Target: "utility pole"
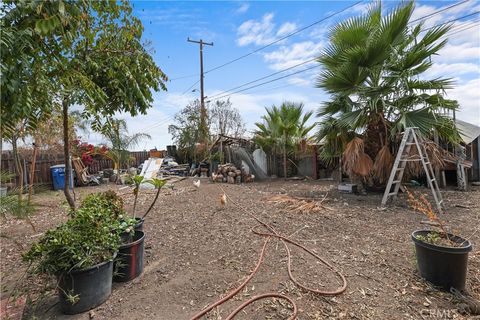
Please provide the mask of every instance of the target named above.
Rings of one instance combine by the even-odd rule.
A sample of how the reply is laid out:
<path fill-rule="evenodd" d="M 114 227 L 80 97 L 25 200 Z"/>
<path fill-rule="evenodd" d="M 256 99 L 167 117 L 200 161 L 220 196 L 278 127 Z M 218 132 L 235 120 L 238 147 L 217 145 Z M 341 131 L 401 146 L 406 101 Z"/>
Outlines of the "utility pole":
<path fill-rule="evenodd" d="M 200 136 L 201 142 L 206 142 L 207 140 L 208 131 L 206 121 L 206 111 L 204 99 L 204 83 L 203 60 L 203 46 L 206 45 L 213 46 L 213 42 L 205 42 L 201 39 L 198 41 L 187 38 L 187 41 L 190 42 L 199 44 L 200 52 L 200 101 L 201 107 L 200 122 Z"/>

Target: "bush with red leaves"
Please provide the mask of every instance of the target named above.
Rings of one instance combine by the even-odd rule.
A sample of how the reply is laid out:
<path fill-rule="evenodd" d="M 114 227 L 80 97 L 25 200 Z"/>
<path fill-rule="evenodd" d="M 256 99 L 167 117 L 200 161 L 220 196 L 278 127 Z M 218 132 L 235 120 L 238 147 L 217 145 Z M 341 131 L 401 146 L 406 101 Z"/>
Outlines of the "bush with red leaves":
<path fill-rule="evenodd" d="M 108 147 L 104 145 L 95 146 L 87 142 L 83 142 L 79 139 L 74 139 L 71 144 L 72 150 L 72 154 L 77 157 L 80 157 L 84 165 L 87 166 L 91 165 L 94 159 L 99 159 L 103 157 L 108 151 Z"/>

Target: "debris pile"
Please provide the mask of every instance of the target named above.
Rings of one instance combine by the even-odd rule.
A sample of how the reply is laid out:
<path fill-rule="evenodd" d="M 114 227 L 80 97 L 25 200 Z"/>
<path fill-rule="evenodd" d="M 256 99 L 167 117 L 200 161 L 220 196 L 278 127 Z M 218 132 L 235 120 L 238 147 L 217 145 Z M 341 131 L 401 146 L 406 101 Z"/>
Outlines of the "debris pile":
<path fill-rule="evenodd" d="M 327 194 L 326 194 L 323 199 L 308 198 L 300 197 L 295 197 L 287 195 L 277 195 L 266 199 L 267 202 L 276 204 L 284 208 L 285 210 L 300 213 L 316 213 L 320 212 L 324 210 L 332 210 L 332 209 L 323 205 L 326 200 Z"/>
<path fill-rule="evenodd" d="M 249 174 L 242 170 L 238 169 L 235 165 L 231 163 L 226 163 L 228 164 L 219 165 L 217 171 L 212 173 L 211 177 L 214 182 L 222 182 L 231 183 L 231 184 L 244 182 L 246 183 L 254 181 L 255 177 L 253 174 Z"/>

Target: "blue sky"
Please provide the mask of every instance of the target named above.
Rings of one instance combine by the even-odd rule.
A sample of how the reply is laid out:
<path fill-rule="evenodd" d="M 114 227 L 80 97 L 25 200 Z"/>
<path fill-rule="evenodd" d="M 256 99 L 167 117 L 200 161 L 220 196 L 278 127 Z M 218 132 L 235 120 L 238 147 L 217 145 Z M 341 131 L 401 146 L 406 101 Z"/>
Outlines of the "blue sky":
<path fill-rule="evenodd" d="M 204 70 L 208 70 L 259 48 L 281 37 L 352 5 L 354 1 L 253 1 L 249 2 L 191 1 L 187 2 L 151 1 L 133 1 L 134 12 L 142 21 L 145 27 L 144 38 L 151 41 L 154 59 L 171 80 L 167 83 L 168 91 L 155 94 L 154 106 L 147 115 L 133 118 L 126 115 L 118 116 L 127 120 L 130 132 L 146 132 L 153 138 L 142 143 L 136 149 L 163 148 L 172 141 L 167 129 L 172 120 L 173 115 L 189 102 L 199 96 L 198 91 L 199 53 L 198 45 L 187 42 L 187 37 L 213 42 L 214 47 L 206 46 L 204 50 Z M 365 12 L 371 2 L 366 1 L 338 15 L 285 40 L 220 69 L 205 74 L 205 94 L 208 98 L 231 88 L 310 59 L 318 55 L 328 42 L 328 30 L 337 22 Z M 435 66 L 427 73 L 429 77 L 447 76 L 456 79 L 456 88 L 448 92 L 448 97 L 458 100 L 462 108 L 457 117 L 480 126 L 480 28 L 478 22 L 480 14 L 475 14 L 455 23 L 449 43 L 434 60 Z M 240 110 L 249 131 L 253 130 L 253 123 L 259 120 L 264 111 L 264 107 L 287 100 L 304 102 L 307 110 L 316 110 L 322 101 L 328 100 L 328 96 L 320 89 L 314 87 L 316 75 L 320 69 L 316 68 L 291 77 L 230 96 L 233 105 Z M 480 10 L 480 2 L 472 0 L 424 20 L 427 27 L 451 20 Z M 420 18 L 461 1 L 421 1 L 417 2 L 413 19 Z M 386 10 L 398 5 L 399 1 L 384 1 L 383 5 Z M 278 75 L 281 76 L 316 64 L 312 62 Z M 83 137 L 94 143 L 101 142 L 101 138 L 93 134 Z"/>

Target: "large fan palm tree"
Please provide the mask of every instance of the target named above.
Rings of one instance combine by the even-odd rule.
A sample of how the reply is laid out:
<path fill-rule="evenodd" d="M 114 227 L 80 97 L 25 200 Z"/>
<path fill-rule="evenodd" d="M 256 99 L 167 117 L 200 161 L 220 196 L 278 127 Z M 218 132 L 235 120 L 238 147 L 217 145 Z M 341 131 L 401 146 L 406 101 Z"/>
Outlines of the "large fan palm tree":
<path fill-rule="evenodd" d="M 287 178 L 287 155 L 298 146 L 301 141 L 306 139 L 309 133 L 316 125 L 307 125 L 308 120 L 312 117 L 313 112 L 309 111 L 304 113 L 304 107 L 303 103 L 285 102 L 279 107 L 273 106 L 266 109 L 267 114 L 262 117 L 263 123 L 255 123 L 256 128 L 254 141 L 263 148 L 273 153 L 281 151 L 283 155 L 283 165 L 284 177 Z"/>
<path fill-rule="evenodd" d="M 436 54 L 446 43 L 445 36 L 451 26 L 445 25 L 423 30 L 422 22 L 409 28 L 409 22 L 415 5 L 411 2 L 401 5 L 385 16 L 381 15 L 381 3 L 374 4 L 366 15 L 352 18 L 338 24 L 331 30 L 330 43 L 317 60 L 324 67 L 317 80 L 317 87 L 324 89 L 331 94 L 331 100 L 320 107 L 318 117 L 326 117 L 326 121 L 320 122 L 317 138 L 324 141 L 326 150 L 322 156 L 326 158 L 343 153 L 345 160 L 344 167 L 349 174 L 356 174 L 364 177 L 373 175 L 372 183 L 383 183 L 391 170 L 392 146 L 397 140 L 398 133 L 402 132 L 406 127 L 418 127 L 422 135 L 429 136 L 434 129 L 441 138 L 455 142 L 459 137 L 452 120 L 444 115 L 445 110 L 455 110 L 458 106 L 456 101 L 445 99 L 442 94 L 453 85 L 451 80 L 439 78 L 427 81 L 422 74 L 432 66 L 431 56 Z M 338 136 L 346 137 L 350 140 L 345 143 L 339 143 Z"/>

